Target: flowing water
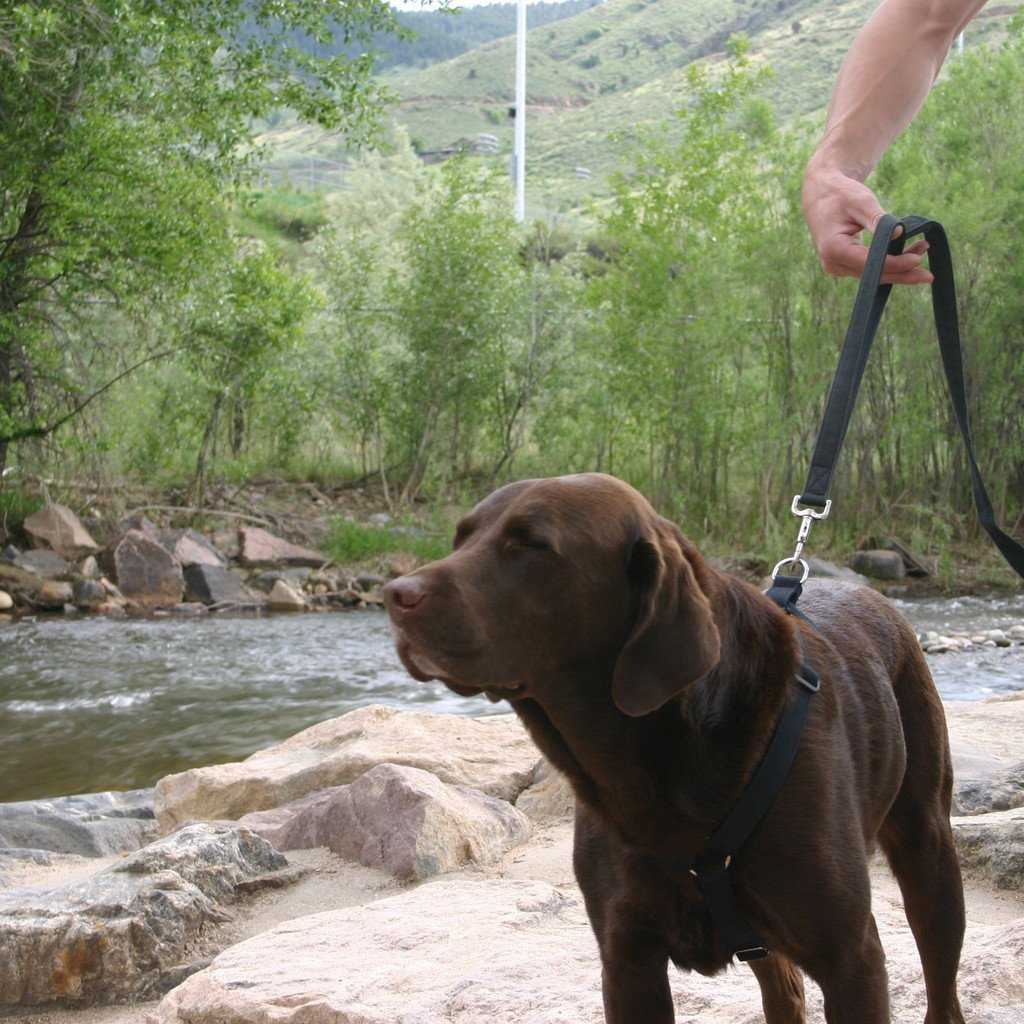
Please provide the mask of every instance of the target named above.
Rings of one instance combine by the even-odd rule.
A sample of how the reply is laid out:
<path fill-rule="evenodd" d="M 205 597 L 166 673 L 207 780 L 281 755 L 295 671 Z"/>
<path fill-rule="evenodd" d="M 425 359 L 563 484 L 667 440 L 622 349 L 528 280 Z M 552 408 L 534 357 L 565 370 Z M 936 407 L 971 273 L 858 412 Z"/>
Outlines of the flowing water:
<path fill-rule="evenodd" d="M 134 621 L 41 619 L 0 627 L 0 801 L 152 785 L 162 775 L 194 766 L 238 759 L 317 722 L 371 702 L 474 715 L 508 710 L 483 698 L 461 699 L 439 684 L 417 684 L 405 674 L 394 653 L 386 617 L 382 613 L 356 612 L 347 614 Z M 1011 648 L 934 656 L 929 659 L 941 693 L 948 700 L 970 700 L 1024 688 L 1024 645 Z M 1024 621 L 1024 597 L 1004 599 L 963 599 L 896 602 L 919 631 L 1007 627 Z"/>

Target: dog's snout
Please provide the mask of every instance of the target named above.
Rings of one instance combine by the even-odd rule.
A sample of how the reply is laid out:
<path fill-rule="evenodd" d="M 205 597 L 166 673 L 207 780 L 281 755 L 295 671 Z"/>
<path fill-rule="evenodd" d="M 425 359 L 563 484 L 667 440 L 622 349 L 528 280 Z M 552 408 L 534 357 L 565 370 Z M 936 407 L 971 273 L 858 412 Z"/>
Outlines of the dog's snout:
<path fill-rule="evenodd" d="M 426 586 L 422 579 L 414 575 L 400 577 L 386 584 L 382 591 L 383 597 L 388 610 L 408 611 L 419 605 L 426 595 Z"/>

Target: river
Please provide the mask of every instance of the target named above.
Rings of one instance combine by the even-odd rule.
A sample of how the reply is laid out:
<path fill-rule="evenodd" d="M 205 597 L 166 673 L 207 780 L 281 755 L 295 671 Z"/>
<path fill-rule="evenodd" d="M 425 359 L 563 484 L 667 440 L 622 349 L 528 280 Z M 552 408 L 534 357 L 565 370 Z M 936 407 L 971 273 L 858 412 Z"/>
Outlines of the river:
<path fill-rule="evenodd" d="M 194 766 L 239 759 L 312 724 L 372 702 L 473 715 L 507 711 L 507 705 L 458 697 L 439 684 L 417 684 L 406 675 L 394 653 L 386 617 L 374 611 L 343 614 L 123 621 L 101 619 L 40 619 L 0 627 L 0 801 L 153 785 L 162 775 Z M 940 691 L 946 700 L 972 700 L 1024 688 L 1024 645 L 1011 648 L 939 655 L 929 658 Z M 1024 621 L 1024 596 L 998 599 L 972 598 L 895 602 L 920 631 L 1007 627 Z"/>

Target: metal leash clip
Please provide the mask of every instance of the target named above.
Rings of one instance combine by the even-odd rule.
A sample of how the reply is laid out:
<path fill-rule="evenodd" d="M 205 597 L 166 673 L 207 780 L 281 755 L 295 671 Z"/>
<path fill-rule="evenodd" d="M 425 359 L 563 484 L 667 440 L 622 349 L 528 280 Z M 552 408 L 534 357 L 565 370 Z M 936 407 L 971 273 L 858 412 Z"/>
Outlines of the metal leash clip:
<path fill-rule="evenodd" d="M 810 568 L 806 560 L 801 557 L 814 520 L 823 520 L 828 517 L 832 503 L 831 499 L 827 499 L 824 509 L 819 511 L 809 507 L 803 508 L 799 506 L 800 494 L 794 496 L 791 506 L 792 515 L 802 518 L 793 555 L 778 562 L 772 570 L 771 576 L 773 580 L 777 577 L 781 568 L 786 565 L 798 565 L 802 567 L 801 583 L 805 582 L 809 576 Z"/>

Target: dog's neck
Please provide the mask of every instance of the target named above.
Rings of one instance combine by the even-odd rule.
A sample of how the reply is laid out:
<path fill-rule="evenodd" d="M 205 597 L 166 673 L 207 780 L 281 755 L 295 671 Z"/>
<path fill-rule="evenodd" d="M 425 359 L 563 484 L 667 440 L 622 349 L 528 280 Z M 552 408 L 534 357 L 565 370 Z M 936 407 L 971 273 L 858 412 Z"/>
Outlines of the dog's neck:
<path fill-rule="evenodd" d="M 551 763 L 568 777 L 578 798 L 614 825 L 625 840 L 646 847 L 691 841 L 699 846 L 729 808 L 763 754 L 784 703 L 787 683 L 797 665 L 793 629 L 788 619 L 752 587 L 700 564 L 698 579 L 710 602 L 721 640 L 722 659 L 712 671 L 654 713 L 633 719 L 618 711 L 611 698 L 611 676 L 606 667 L 584 666 L 573 670 L 555 687 L 545 687 L 545 692 L 559 694 L 540 703 L 530 698 L 513 702 L 513 707 Z"/>

